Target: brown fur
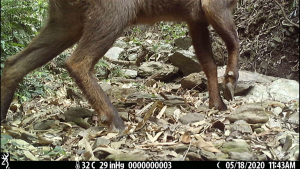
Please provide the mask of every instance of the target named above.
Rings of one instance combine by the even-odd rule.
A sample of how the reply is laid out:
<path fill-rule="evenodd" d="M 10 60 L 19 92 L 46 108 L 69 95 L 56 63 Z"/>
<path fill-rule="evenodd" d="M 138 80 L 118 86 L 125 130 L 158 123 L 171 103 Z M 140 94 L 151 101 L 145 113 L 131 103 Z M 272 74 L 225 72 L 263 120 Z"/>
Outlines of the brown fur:
<path fill-rule="evenodd" d="M 159 21 L 183 21 L 188 24 L 196 54 L 208 79 L 209 93 L 210 97 L 209 104 L 210 108 L 215 107 L 221 110 L 226 110 L 226 106 L 221 99 L 217 84 L 217 68 L 213 56 L 209 37 L 208 24 L 212 26 L 225 42 L 228 50 L 228 61 L 225 76 L 225 83 L 230 83 L 235 86 L 238 76 L 238 70 L 237 66 L 239 45 L 238 36 L 236 32 L 230 9 L 234 7 L 237 0 L 67 0 L 50 0 L 49 8 L 49 17 L 48 22 L 39 35 L 21 52 L 7 59 L 1 80 L 1 118 L 5 119 L 10 104 L 18 84 L 26 74 L 38 67 L 42 66 L 66 49 L 78 42 L 78 46 L 72 55 L 66 61 L 66 67 L 69 72 L 85 95 L 91 105 L 99 115 L 102 121 L 107 123 L 111 130 L 117 129 L 122 131 L 124 128 L 124 123 L 118 115 L 117 111 L 111 103 L 99 85 L 93 73 L 94 66 L 98 61 L 114 43 L 128 25 L 153 23 Z"/>

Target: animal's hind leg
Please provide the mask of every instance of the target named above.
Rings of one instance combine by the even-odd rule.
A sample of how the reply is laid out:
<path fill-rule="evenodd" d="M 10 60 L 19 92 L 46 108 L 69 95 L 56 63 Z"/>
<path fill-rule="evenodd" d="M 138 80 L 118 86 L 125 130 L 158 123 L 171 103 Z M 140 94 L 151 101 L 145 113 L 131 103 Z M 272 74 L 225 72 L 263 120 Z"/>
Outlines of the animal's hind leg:
<path fill-rule="evenodd" d="M 70 74 L 70 76 L 74 78 L 77 84 L 95 111 L 99 116 L 103 124 L 109 125 L 109 131 L 117 131 L 115 130 L 123 131 L 125 127 L 123 122 L 119 116 L 117 111 L 108 98 L 98 83 L 98 81 L 93 72 L 94 65 L 106 52 L 113 43 L 117 36 L 111 33 L 107 32 L 107 34 L 103 35 L 103 39 L 96 40 L 92 37 L 87 38 L 87 36 L 83 35 L 83 38 L 78 45 L 71 57 L 67 59 L 66 63 L 66 67 Z M 89 44 L 88 40 L 96 43 L 94 44 Z M 105 28 L 97 30 L 104 30 Z M 97 33 L 101 35 L 101 32 Z M 96 45 L 97 49 L 94 48 Z"/>
<path fill-rule="evenodd" d="M 67 48 L 71 46 L 80 39 L 82 32 L 83 27 L 81 22 L 80 15 L 80 7 L 75 6 L 71 6 L 67 3 L 63 2 L 58 2 L 60 3 L 58 7 L 54 7 L 55 2 L 50 0 L 50 15 L 49 20 L 47 24 L 39 34 L 23 51 L 11 57 L 7 58 L 1 79 L 1 118 L 3 121 L 6 117 L 7 111 L 13 98 L 14 93 L 19 83 L 27 73 L 43 65 L 59 54 Z"/>
<path fill-rule="evenodd" d="M 86 21 L 83 36 L 79 42 L 77 48 L 71 57 L 66 62 L 66 67 L 70 74 L 75 80 L 75 81 L 95 111 L 99 116 L 102 123 L 109 126 L 109 131 L 117 131 L 121 132 L 125 129 L 124 123 L 118 114 L 118 112 L 104 92 L 98 83 L 98 81 L 93 72 L 94 66 L 113 44 L 116 39 L 120 36 L 124 29 L 130 21 L 133 15 L 129 13 L 135 11 L 128 9 L 130 1 L 126 2 L 126 8 L 121 4 L 126 1 L 89 1 L 90 5 L 87 15 L 91 18 Z M 96 13 L 97 9 L 92 8 L 98 8 L 99 3 L 102 9 L 100 14 Z M 112 14 L 117 10 L 119 14 Z"/>

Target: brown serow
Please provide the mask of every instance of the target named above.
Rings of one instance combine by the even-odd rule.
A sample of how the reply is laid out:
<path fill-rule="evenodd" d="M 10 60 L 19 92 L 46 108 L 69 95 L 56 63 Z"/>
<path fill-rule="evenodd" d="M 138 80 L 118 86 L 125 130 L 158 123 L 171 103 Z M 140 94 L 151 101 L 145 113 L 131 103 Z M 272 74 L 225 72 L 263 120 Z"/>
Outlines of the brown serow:
<path fill-rule="evenodd" d="M 209 35 L 208 25 L 212 25 L 214 29 L 225 42 L 228 52 L 228 61 L 223 83 L 226 99 L 232 99 L 233 93 L 238 77 L 239 41 L 234 22 L 232 17 L 231 10 L 236 4 L 237 0 L 49 0 L 49 18 L 47 24 L 25 49 L 16 55 L 7 58 L 1 79 L 1 119 L 5 120 L 7 112 L 18 84 L 26 74 L 48 62 L 66 49 L 78 42 L 78 46 L 72 55 L 66 60 L 65 64 L 70 76 L 74 78 L 77 84 L 93 108 L 98 114 L 102 122 L 108 125 L 110 131 L 124 131 L 124 123 L 119 116 L 117 111 L 98 84 L 96 78 L 93 73 L 94 66 L 113 44 L 127 26 L 134 24 L 144 24 L 153 23 L 159 21 L 183 21 L 187 23 L 197 57 L 208 79 L 209 103 L 209 108 L 214 107 L 221 111 L 228 109 L 220 97 L 217 79 L 217 67 L 214 60 Z"/>

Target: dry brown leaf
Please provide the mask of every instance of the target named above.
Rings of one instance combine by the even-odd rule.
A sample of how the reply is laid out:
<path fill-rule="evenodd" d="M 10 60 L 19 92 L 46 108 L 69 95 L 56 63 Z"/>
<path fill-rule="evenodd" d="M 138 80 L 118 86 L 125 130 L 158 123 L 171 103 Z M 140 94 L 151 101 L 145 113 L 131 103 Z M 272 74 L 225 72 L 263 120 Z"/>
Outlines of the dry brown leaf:
<path fill-rule="evenodd" d="M 162 141 L 165 142 L 167 142 L 167 138 L 169 134 L 170 136 L 170 130 L 166 130 L 164 133 Z"/>
<path fill-rule="evenodd" d="M 58 99 L 55 100 L 50 102 L 49 105 L 54 105 L 58 106 L 59 104 L 59 103 Z"/>
<path fill-rule="evenodd" d="M 116 138 L 115 137 L 119 134 L 117 133 L 108 133 L 107 135 L 103 136 L 102 137 L 106 139 Z"/>
<path fill-rule="evenodd" d="M 193 123 L 190 125 L 196 127 L 201 126 L 206 123 L 206 120 L 201 120 L 201 121 Z"/>
<path fill-rule="evenodd" d="M 212 152 L 221 152 L 219 149 L 215 148 L 213 144 L 210 142 L 206 142 L 201 138 L 203 137 L 199 136 L 197 137 L 198 141 L 196 141 L 192 142 L 192 145 L 197 146 L 195 147 L 200 148 L 207 151 Z"/>
<path fill-rule="evenodd" d="M 95 148 L 93 152 L 102 151 L 104 151 L 111 154 L 119 154 L 123 151 L 119 150 L 118 150 L 108 147 L 97 147 L 96 150 Z"/>
<path fill-rule="evenodd" d="M 154 141 L 158 141 L 157 140 L 163 132 L 162 130 L 161 132 L 157 133 L 154 137 Z"/>
<path fill-rule="evenodd" d="M 53 143 L 53 140 L 45 137 L 41 134 L 39 134 L 38 137 L 39 144 L 44 145 L 49 145 Z"/>
<path fill-rule="evenodd" d="M 136 140 L 137 138 L 132 134 L 129 135 L 132 140 Z"/>
<path fill-rule="evenodd" d="M 80 139 L 79 137 L 72 137 L 74 138 L 70 138 L 65 141 L 65 145 L 69 145 L 67 146 L 73 145 L 77 145 L 79 143 Z"/>
<path fill-rule="evenodd" d="M 135 131 L 137 131 L 141 129 L 142 129 L 145 124 L 145 123 L 151 116 L 155 110 L 158 103 L 158 101 L 154 102 L 154 103 L 150 109 L 148 110 L 143 119 L 141 122 L 139 122 L 135 129 Z"/>
<path fill-rule="evenodd" d="M 180 109 L 176 109 L 173 114 L 173 116 L 176 122 L 177 122 L 179 118 L 181 113 Z"/>
<path fill-rule="evenodd" d="M 111 148 L 116 149 L 116 150 L 120 148 L 122 144 L 125 144 L 125 139 L 122 140 L 117 142 L 111 142 Z"/>
<path fill-rule="evenodd" d="M 154 140 L 152 136 L 147 132 L 146 133 L 146 134 L 149 140 L 153 143 L 154 141 L 152 140 Z"/>
<path fill-rule="evenodd" d="M 164 132 L 162 131 L 158 133 L 153 137 L 147 132 L 146 133 L 147 136 L 149 140 L 153 143 L 156 141 L 157 141 L 158 137 Z"/>
<path fill-rule="evenodd" d="M 271 152 L 267 150 L 263 150 L 262 152 L 271 159 L 273 159 L 273 157 L 271 153 L 269 153 Z"/>
<path fill-rule="evenodd" d="M 49 109 L 49 110 L 42 112 L 35 113 L 31 116 L 26 116 L 22 122 L 22 126 L 28 126 L 34 121 L 40 120 L 44 118 L 40 118 L 46 115 L 47 113 L 52 112 L 53 109 Z"/>
<path fill-rule="evenodd" d="M 154 102 L 152 102 L 150 103 L 145 106 L 135 114 L 138 116 L 144 113 L 144 111 L 148 109 Z"/>
<path fill-rule="evenodd" d="M 158 155 L 162 157 L 166 156 L 177 157 L 178 155 L 175 151 L 171 151 L 167 150 L 163 152 L 163 154 Z"/>
<path fill-rule="evenodd" d="M 167 108 L 167 106 L 164 106 L 161 110 L 156 117 L 156 118 L 160 119 L 164 113 Z"/>
<path fill-rule="evenodd" d="M 23 150 L 24 155 L 29 159 L 32 161 L 38 161 L 38 160 L 32 153 L 27 150 Z"/>
<path fill-rule="evenodd" d="M 142 147 L 157 146 L 167 146 L 178 145 L 181 143 L 171 142 L 163 143 L 159 143 L 155 142 L 157 143 L 151 143 L 139 145 L 136 145 L 137 148 Z"/>
<path fill-rule="evenodd" d="M 134 130 L 132 130 L 134 128 L 133 125 L 129 124 L 129 126 L 127 128 L 124 132 L 123 134 L 126 134 L 129 133 L 130 131 L 133 132 Z M 131 130 L 132 130 L 132 131 Z"/>
<path fill-rule="evenodd" d="M 190 127 L 189 131 L 193 133 L 194 134 L 196 134 L 200 133 L 200 132 L 203 128 L 203 126 L 199 126 L 201 127 L 195 127 L 197 128 L 191 127 Z"/>
<path fill-rule="evenodd" d="M 84 141 L 85 147 L 84 145 L 86 152 L 84 154 L 85 161 L 92 160 L 92 161 L 97 160 L 94 156 L 94 154 L 91 147 L 90 143 L 84 138 L 82 140 Z"/>
<path fill-rule="evenodd" d="M 191 142 L 191 137 L 189 133 L 189 131 L 186 131 L 182 136 L 181 141 L 182 143 L 186 143 L 187 144 Z"/>

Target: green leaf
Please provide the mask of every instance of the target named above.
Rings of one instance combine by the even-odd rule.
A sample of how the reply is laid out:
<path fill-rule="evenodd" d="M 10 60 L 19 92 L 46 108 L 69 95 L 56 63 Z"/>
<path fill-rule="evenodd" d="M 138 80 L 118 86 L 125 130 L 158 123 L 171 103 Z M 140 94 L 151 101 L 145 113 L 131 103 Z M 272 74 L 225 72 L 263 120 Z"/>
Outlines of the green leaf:
<path fill-rule="evenodd" d="M 1 134 L 1 138 L 8 139 L 9 140 L 13 139 L 13 137 L 9 135 L 3 134 Z"/>
<path fill-rule="evenodd" d="M 64 155 L 66 154 L 66 151 L 60 146 L 56 146 L 53 151 L 59 152 L 60 153 Z"/>
<path fill-rule="evenodd" d="M 15 43 L 8 43 L 14 46 L 26 47 L 24 45 Z"/>

